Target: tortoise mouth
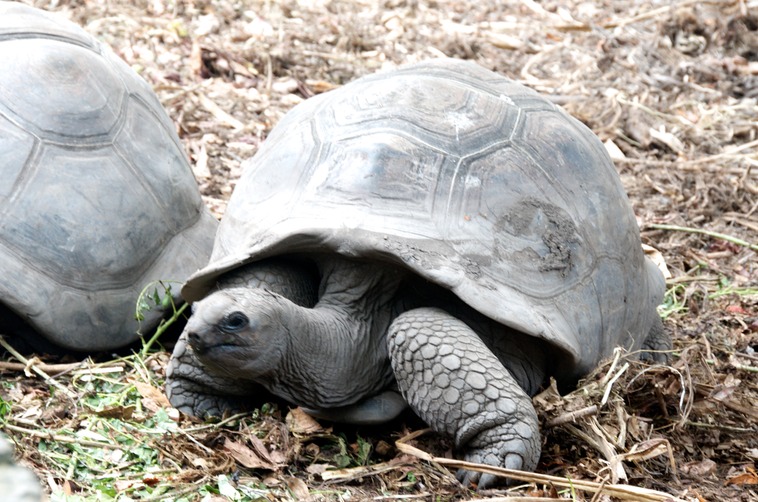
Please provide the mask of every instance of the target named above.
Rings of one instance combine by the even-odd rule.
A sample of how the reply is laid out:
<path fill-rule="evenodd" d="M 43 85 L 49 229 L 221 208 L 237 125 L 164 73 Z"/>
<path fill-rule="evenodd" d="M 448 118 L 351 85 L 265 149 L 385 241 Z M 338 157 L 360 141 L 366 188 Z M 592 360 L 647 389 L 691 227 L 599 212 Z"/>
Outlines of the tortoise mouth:
<path fill-rule="evenodd" d="M 238 352 L 245 349 L 246 345 L 242 341 L 236 338 L 219 338 L 215 339 L 202 336 L 191 331 L 188 335 L 189 344 L 197 356 L 201 358 L 217 358 L 222 357 L 226 354 Z"/>
<path fill-rule="evenodd" d="M 202 346 L 190 344 L 197 355 L 204 358 L 207 357 L 216 357 L 221 353 L 227 353 L 234 350 L 239 348 L 239 346 L 234 344 L 226 343 L 217 343 L 219 344 L 207 345 L 202 345 Z"/>

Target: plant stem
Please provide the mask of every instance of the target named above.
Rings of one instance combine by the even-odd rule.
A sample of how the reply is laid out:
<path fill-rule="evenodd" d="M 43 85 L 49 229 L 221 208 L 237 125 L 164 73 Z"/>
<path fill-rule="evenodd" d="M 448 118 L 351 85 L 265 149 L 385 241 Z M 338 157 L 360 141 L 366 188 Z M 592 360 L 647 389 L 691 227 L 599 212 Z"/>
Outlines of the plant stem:
<path fill-rule="evenodd" d="M 144 343 L 139 355 L 140 358 L 145 358 L 149 352 L 150 349 L 156 341 L 172 324 L 178 320 L 189 304 L 184 302 L 179 308 L 174 310 L 174 312 L 170 318 L 166 320 L 162 320 L 152 336 Z"/>
<path fill-rule="evenodd" d="M 31 360 L 31 361 L 23 356 L 11 346 L 7 342 L 4 337 L 0 336 L 0 346 L 28 368 L 39 376 L 51 386 L 57 389 L 74 401 L 78 400 L 78 396 L 74 393 L 51 377 L 36 365 L 37 359 L 35 358 Z"/>
<path fill-rule="evenodd" d="M 744 240 L 725 234 L 720 233 L 697 228 L 672 225 L 658 224 L 650 224 L 646 226 L 653 229 L 686 232 L 700 234 L 714 238 L 723 240 L 758 251 L 758 244 L 752 244 Z"/>

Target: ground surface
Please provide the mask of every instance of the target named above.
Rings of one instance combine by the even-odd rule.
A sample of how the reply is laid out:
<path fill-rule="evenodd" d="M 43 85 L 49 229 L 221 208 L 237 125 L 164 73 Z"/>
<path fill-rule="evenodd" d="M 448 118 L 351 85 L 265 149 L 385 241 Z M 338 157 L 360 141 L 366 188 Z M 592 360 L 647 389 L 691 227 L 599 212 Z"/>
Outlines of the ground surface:
<path fill-rule="evenodd" d="M 56 0 L 33 4 L 64 14 L 107 43 L 154 86 L 183 139 L 207 203 L 220 218 L 240 170 L 240 161 L 252 155 L 284 113 L 301 100 L 376 70 L 443 55 L 470 59 L 522 82 L 551 97 L 594 130 L 610 149 L 639 220 L 644 242 L 659 250 L 671 273 L 663 314 L 676 347 L 670 366 L 647 367 L 622 357 L 603 366 L 575 393 L 562 398 L 548 392 L 536 398 L 546 436 L 539 472 L 575 481 L 569 489 L 551 481 L 523 482 L 507 492 L 523 497 L 644 500 L 643 495 L 603 488 L 596 498 L 578 480 L 647 488 L 686 500 L 758 500 L 758 150 L 758 1 L 653 1 L 495 0 L 277 1 Z M 47 381 L 12 368 L 5 370 L 2 415 L 22 462 L 36 470 L 54 499 L 249 500 L 458 500 L 506 495 L 502 490 L 480 494 L 461 488 L 442 465 L 417 459 L 394 441 L 424 426 L 412 417 L 378 430 L 325 429 L 282 404 L 265 405 L 257 414 L 209 425 L 194 423 L 167 410 L 160 391 L 167 354 L 161 351 L 74 368 Z M 440 456 L 451 456 L 444 440 L 428 435 L 405 442 Z M 576 420 L 564 420 L 570 411 L 578 411 Z"/>

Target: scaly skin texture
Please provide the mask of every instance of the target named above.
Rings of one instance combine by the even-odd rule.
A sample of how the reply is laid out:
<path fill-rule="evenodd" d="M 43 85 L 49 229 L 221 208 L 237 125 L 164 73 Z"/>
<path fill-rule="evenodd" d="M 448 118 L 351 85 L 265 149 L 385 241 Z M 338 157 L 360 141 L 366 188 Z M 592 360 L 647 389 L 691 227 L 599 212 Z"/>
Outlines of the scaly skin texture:
<path fill-rule="evenodd" d="M 249 406 L 254 404 L 251 396 L 263 393 L 263 389 L 256 390 L 259 385 L 249 381 L 242 382 L 208 372 L 199 360 L 187 342 L 187 334 L 185 330 L 178 340 L 174 348 L 172 356 L 166 369 L 167 378 L 165 387 L 165 391 L 172 405 L 182 413 L 203 418 L 221 417 L 228 413 L 235 413 L 247 410 Z"/>
<path fill-rule="evenodd" d="M 390 328 L 388 339 L 391 362 L 401 392 L 413 410 L 435 430 L 453 436 L 456 446 L 463 454 L 465 460 L 516 469 L 534 470 L 541 454 L 538 418 L 529 397 L 510 373 L 470 327 L 440 309 L 420 308 L 403 313 L 395 319 Z M 477 481 L 479 488 L 485 488 L 495 481 L 494 476 L 461 470 L 458 475 L 464 486 Z"/>

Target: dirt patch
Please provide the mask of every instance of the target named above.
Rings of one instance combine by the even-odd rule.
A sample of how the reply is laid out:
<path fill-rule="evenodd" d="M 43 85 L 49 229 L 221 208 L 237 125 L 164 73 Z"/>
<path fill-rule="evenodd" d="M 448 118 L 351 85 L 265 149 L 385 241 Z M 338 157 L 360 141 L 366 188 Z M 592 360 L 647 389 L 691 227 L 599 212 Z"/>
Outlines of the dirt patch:
<path fill-rule="evenodd" d="M 356 1 L 86 1 L 33 2 L 36 6 L 61 12 L 113 47 L 122 58 L 152 84 L 174 121 L 188 152 L 206 202 L 220 218 L 240 172 L 240 161 L 250 157 L 284 113 L 298 102 L 373 71 L 442 55 L 471 59 L 540 91 L 589 126 L 611 151 L 640 224 L 644 242 L 660 250 L 671 272 L 662 312 L 676 347 L 667 366 L 646 366 L 618 355 L 585 381 L 579 391 L 562 398 L 548 393 L 537 400 L 546 434 L 539 472 L 578 480 L 648 487 L 685 500 L 758 500 L 758 406 L 758 105 L 757 8 L 755 1 L 585 2 L 577 0 L 459 1 L 360 0 Z M 384 497 L 456 500 L 480 497 L 459 486 L 445 468 L 398 451 L 393 441 L 424 425 L 410 417 L 380 430 L 331 429 L 308 423 L 281 403 L 262 406 L 251 419 L 236 418 L 210 427 L 167 415 L 159 399 L 167 352 L 69 371 L 53 379 L 76 397 L 70 401 L 62 390 L 11 365 L 5 369 L 3 399 L 8 406 L 4 429 L 15 440 L 21 461 L 34 468 L 51 491 L 110 501 L 126 494 L 135 499 L 176 500 L 268 499 L 363 500 Z M 513 494 L 592 500 L 593 494 L 535 481 L 508 491 Z M 409 442 L 441 456 L 451 455 L 447 441 L 424 435 Z M 116 396 L 102 411 L 93 402 L 94 396 Z"/>

